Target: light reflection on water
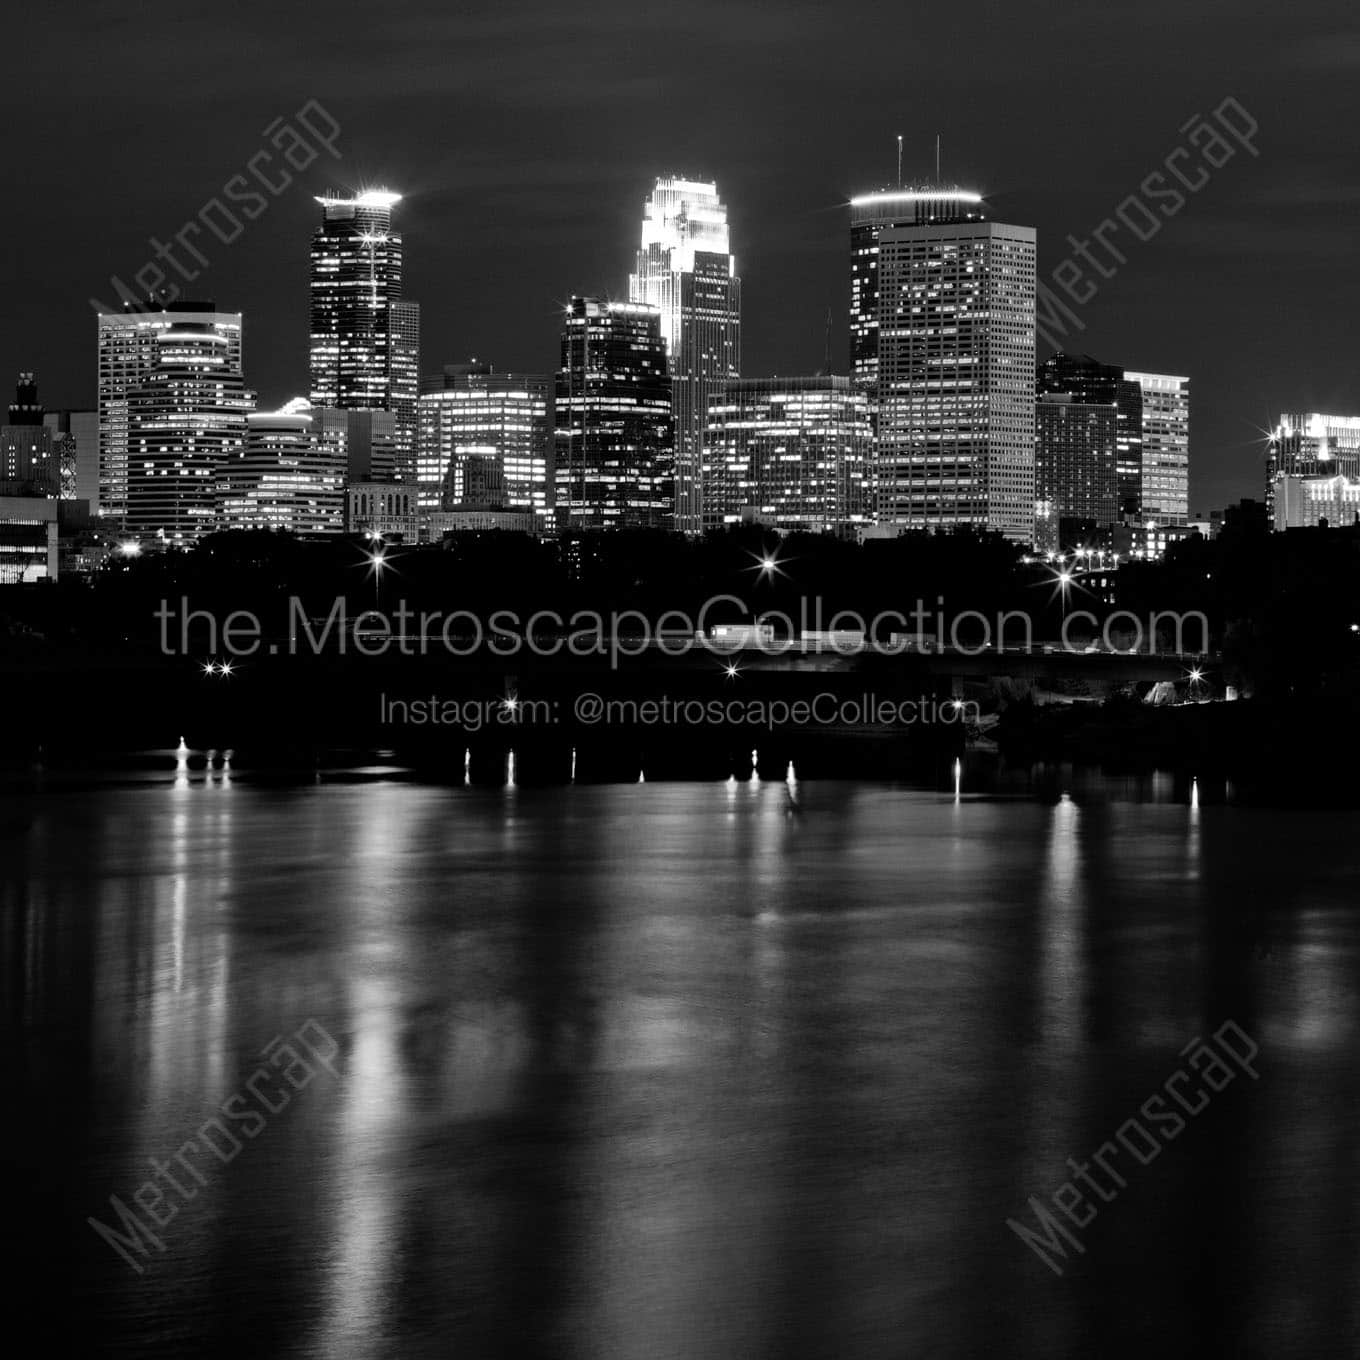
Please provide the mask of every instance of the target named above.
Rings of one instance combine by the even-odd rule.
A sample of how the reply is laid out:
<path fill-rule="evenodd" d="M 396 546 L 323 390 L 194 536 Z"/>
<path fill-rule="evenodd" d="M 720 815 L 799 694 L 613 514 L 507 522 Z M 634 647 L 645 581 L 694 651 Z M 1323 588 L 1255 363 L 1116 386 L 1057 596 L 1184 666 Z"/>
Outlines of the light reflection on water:
<path fill-rule="evenodd" d="M 1353 1303 L 1299 1308 L 1300 1290 L 1349 1299 L 1360 1193 L 1348 1133 L 1357 1110 L 1356 876 L 1343 814 L 1268 814 L 1081 775 L 1053 802 L 930 790 L 754 778 L 746 781 L 493 790 L 380 781 L 273 789 L 177 770 L 172 785 L 51 792 L 7 822 L 3 910 L 8 1061 L 20 1077 L 21 1206 L 43 1274 L 33 1297 L 73 1346 L 139 1355 L 224 1354 L 252 1335 L 263 1353 L 305 1357 L 527 1353 L 613 1357 L 1066 1355 L 1203 1354 L 1219 1332 L 1246 1355 L 1331 1354 L 1356 1321 Z M 1045 1195 L 1175 1069 L 1182 1044 L 1231 1017 L 1261 1041 L 1261 1083 L 1233 1091 L 1090 1231 L 1088 1252 L 1059 1283 L 1002 1226 L 1030 1194 Z M 85 1226 L 193 1133 L 257 1064 L 265 1044 L 313 1018 L 342 1042 L 341 1078 L 320 1077 L 165 1227 L 166 1253 L 137 1277 Z M 1214 1292 L 1191 1288 L 1206 1255 L 1236 1251 Z M 1339 1250 L 1295 1250 L 1323 1229 Z"/>

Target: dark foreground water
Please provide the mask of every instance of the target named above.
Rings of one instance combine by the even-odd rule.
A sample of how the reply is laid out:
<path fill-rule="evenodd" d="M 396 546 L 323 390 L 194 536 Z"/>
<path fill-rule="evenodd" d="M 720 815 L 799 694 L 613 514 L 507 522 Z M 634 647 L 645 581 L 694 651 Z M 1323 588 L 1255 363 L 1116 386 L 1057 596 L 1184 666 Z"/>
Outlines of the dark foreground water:
<path fill-rule="evenodd" d="M 1360 886 L 1353 815 L 1246 810 L 1160 782 L 1048 781 L 1040 798 L 836 783 L 446 788 L 382 780 L 273 788 L 201 773 L 125 786 L 64 787 L 5 799 L 1 875 L 10 1323 L 34 1329 L 22 1354 L 343 1357 L 864 1357 L 1353 1356 L 1360 1348 Z M 1008 1228 L 1084 1163 L 1187 1063 L 1180 1050 L 1231 1020 L 1259 1044 L 1258 1081 L 1238 1069 L 1143 1166 L 1121 1147 L 1109 1163 L 1124 1181 L 1052 1268 Z M 125 1231 L 111 1196 L 156 1228 L 158 1242 L 119 1248 L 87 1220 Z"/>

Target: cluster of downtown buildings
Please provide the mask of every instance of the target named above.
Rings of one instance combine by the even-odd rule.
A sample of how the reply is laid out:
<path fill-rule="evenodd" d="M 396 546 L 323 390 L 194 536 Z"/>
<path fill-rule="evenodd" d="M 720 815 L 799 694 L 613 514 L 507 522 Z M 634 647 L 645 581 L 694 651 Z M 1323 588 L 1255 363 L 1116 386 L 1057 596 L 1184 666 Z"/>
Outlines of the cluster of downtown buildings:
<path fill-rule="evenodd" d="M 438 543 L 451 532 L 500 529 L 542 534 L 649 527 L 697 534 L 741 522 L 860 538 L 962 526 L 991 530 L 1043 553 L 1094 549 L 1150 558 L 1188 532 L 1189 380 L 1061 353 L 1036 366 L 1036 230 L 992 221 L 981 195 L 943 186 L 883 189 L 850 201 L 848 374 L 759 379 L 741 376 L 741 288 L 725 207 L 713 182 L 662 176 L 646 201 L 626 301 L 577 295 L 564 308 L 556 375 L 502 372 L 477 361 L 422 372 L 419 305 L 403 295 L 403 241 L 392 220 L 400 196 L 383 191 L 322 197 L 310 257 L 310 392 L 273 411 L 259 410 L 246 382 L 242 316 L 206 301 L 130 300 L 97 316 L 98 400 L 96 411 L 45 412 L 26 374 L 0 433 L 0 575 L 10 581 L 55 574 L 58 521 L 86 528 L 86 563 L 99 560 L 111 541 L 143 549 L 186 546 L 214 530 L 276 528 L 307 536 L 359 533 Z M 1360 418 L 1283 417 L 1271 443 L 1266 501 L 1278 527 L 1352 517 L 1360 504 Z"/>

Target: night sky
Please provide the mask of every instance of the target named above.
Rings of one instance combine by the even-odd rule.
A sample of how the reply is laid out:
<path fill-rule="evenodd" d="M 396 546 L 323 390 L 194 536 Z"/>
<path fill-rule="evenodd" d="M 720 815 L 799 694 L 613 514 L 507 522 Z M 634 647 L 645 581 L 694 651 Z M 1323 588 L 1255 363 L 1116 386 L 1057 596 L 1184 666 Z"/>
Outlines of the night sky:
<path fill-rule="evenodd" d="M 47 0 L 10 13 L 3 104 L 10 248 L 4 254 L 0 379 L 35 368 L 47 406 L 94 406 L 95 328 L 89 298 L 113 299 L 110 274 L 130 279 L 151 256 L 148 237 L 170 238 L 267 143 L 264 129 L 315 98 L 342 124 L 338 162 L 323 154 L 229 245 L 201 238 L 209 264 L 187 292 L 245 312 L 247 381 L 268 405 L 307 390 L 307 244 L 319 211 L 310 196 L 329 188 L 385 185 L 401 191 L 408 294 L 423 304 L 423 369 L 475 355 L 502 367 L 549 371 L 556 365 L 559 305 L 571 292 L 624 292 L 643 200 L 657 172 L 716 178 L 730 213 L 743 290 L 744 372 L 753 375 L 822 369 L 831 307 L 833 370 L 846 371 L 847 197 L 896 179 L 896 134 L 906 137 L 905 177 L 928 177 L 941 133 L 944 176 L 988 193 L 996 218 L 1038 227 L 1041 279 L 1069 253 L 1066 234 L 1086 235 L 1186 138 L 1180 125 L 1234 95 L 1259 123 L 1259 158 L 1237 153 L 1147 244 L 1122 235 L 1127 261 L 1080 313 L 1087 329 L 1068 346 L 1129 367 L 1192 375 L 1192 513 L 1260 492 L 1260 430 L 1282 410 L 1360 411 L 1354 226 L 1360 191 L 1355 136 L 1360 19 L 1348 3 L 972 4 L 968 5 L 679 3 L 460 5 L 394 0 L 382 4 L 146 3 L 118 7 Z"/>

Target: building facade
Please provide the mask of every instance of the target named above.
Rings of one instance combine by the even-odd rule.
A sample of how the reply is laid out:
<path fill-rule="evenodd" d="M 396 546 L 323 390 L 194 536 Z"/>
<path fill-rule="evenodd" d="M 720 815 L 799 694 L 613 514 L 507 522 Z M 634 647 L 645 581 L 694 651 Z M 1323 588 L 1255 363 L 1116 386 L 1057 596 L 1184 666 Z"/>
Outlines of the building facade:
<path fill-rule="evenodd" d="M 507 506 L 533 513 L 542 529 L 547 526 L 551 508 L 550 477 L 553 438 L 551 420 L 551 381 L 547 375 L 496 373 L 489 364 L 446 365 L 440 377 L 424 380 L 418 406 L 418 466 L 419 505 L 428 512 L 440 508 L 449 472 L 460 459 L 471 455 L 490 456 L 498 462 L 503 474 Z"/>
<path fill-rule="evenodd" d="M 37 383 L 32 373 L 19 373 L 14 402 L 9 404 L 5 423 L 0 426 L 0 494 L 8 496 L 58 496 L 60 487 L 60 470 L 52 430 L 45 422 L 45 411 L 38 399 Z"/>
<path fill-rule="evenodd" d="M 349 482 L 345 490 L 345 533 L 395 538 L 412 544 L 418 540 L 420 520 L 415 489 L 410 483 Z"/>
<path fill-rule="evenodd" d="M 57 579 L 59 566 L 58 537 L 58 500 L 48 497 L 12 497 L 0 495 L 0 585 L 29 584 Z"/>
<path fill-rule="evenodd" d="M 322 220 L 312 239 L 310 261 L 310 401 L 319 408 L 390 410 L 395 416 L 396 475 L 403 480 L 414 479 L 416 412 L 419 382 L 419 306 L 402 296 L 403 246 L 401 234 L 392 228 L 392 210 L 401 196 L 381 190 L 345 197 L 321 196 Z"/>
<path fill-rule="evenodd" d="M 936 187 L 932 188 L 883 190 L 859 195 L 850 202 L 850 307 L 849 312 L 850 376 L 855 385 L 872 396 L 876 388 L 878 363 L 879 236 L 884 229 L 936 223 L 978 221 L 985 219 L 985 205 L 980 194 L 962 189 Z"/>
<path fill-rule="evenodd" d="M 249 400 L 240 366 L 242 317 L 238 312 L 168 312 L 172 323 L 156 330 L 152 341 L 154 356 L 149 371 L 127 391 L 127 470 L 126 531 L 147 546 L 187 546 L 217 526 L 219 479 L 229 460 L 243 449 Z"/>
<path fill-rule="evenodd" d="M 62 499 L 86 501 L 92 513 L 97 513 L 99 490 L 98 431 L 98 416 L 96 411 L 63 410 L 44 413 L 43 423 L 51 432 L 54 459 L 58 466 L 59 494 Z"/>
<path fill-rule="evenodd" d="M 705 440 L 710 468 L 709 501 L 715 524 L 729 525 L 752 519 L 784 531 L 826 532 L 855 537 L 870 518 L 868 472 L 872 451 L 869 396 L 847 377 L 734 379 L 717 385 L 710 394 Z"/>
<path fill-rule="evenodd" d="M 1281 415 L 1269 438 L 1266 465 L 1266 511 L 1269 524 L 1277 524 L 1276 505 L 1278 483 L 1282 478 L 1331 479 L 1339 476 L 1351 480 L 1360 479 L 1360 416 L 1337 416 L 1314 412 Z"/>
<path fill-rule="evenodd" d="M 1035 484 L 1035 547 L 1044 552 L 1081 546 L 1072 540 L 1091 541 L 1093 530 L 1107 530 L 1119 517 L 1119 488 L 1116 447 L 1118 412 L 1116 402 L 1083 402 L 1065 392 L 1039 392 L 1036 404 Z"/>
<path fill-rule="evenodd" d="M 1188 475 L 1189 469 L 1190 407 L 1189 377 L 1126 371 L 1124 379 L 1139 384 L 1142 401 L 1142 425 L 1140 513 L 1144 521 L 1158 524 L 1185 525 L 1189 517 Z"/>
<path fill-rule="evenodd" d="M 878 230 L 875 477 L 877 520 L 900 529 L 936 529 L 965 526 L 998 531 L 1021 544 L 1033 541 L 1036 472 L 1034 468 L 1036 237 L 1035 229 L 983 220 L 929 220 L 929 195 L 919 201 L 923 220 Z"/>
<path fill-rule="evenodd" d="M 346 453 L 344 442 L 326 438 L 324 415 L 315 414 L 299 401 L 278 411 L 248 413 L 243 446 L 226 460 L 219 482 L 219 528 L 226 530 L 270 529 L 287 531 L 305 537 L 339 534 L 343 530 Z"/>
<path fill-rule="evenodd" d="M 554 499 L 557 530 L 624 528 L 673 528 L 674 458 L 671 386 L 659 308 L 575 296 L 566 309 L 555 392 Z"/>
<path fill-rule="evenodd" d="M 1360 523 L 1360 480 L 1342 474 L 1312 477 L 1284 474 L 1277 479 L 1273 488 L 1271 528 L 1278 531 L 1294 528 L 1343 527 Z"/>
<path fill-rule="evenodd" d="M 235 325 L 223 325 L 220 333 L 227 342 L 224 358 L 227 367 L 243 372 L 242 333 L 239 314 L 219 314 L 212 302 L 184 300 L 166 303 L 151 299 L 144 303 L 126 303 L 120 312 L 98 314 L 98 380 L 97 403 L 98 437 L 98 490 L 92 510 L 116 528 L 124 525 L 128 510 L 131 394 L 158 370 L 162 358 L 157 338 L 176 325 L 217 326 L 220 317 L 235 317 Z"/>
<path fill-rule="evenodd" d="M 1127 379 L 1121 366 L 1101 363 L 1090 356 L 1057 352 L 1038 367 L 1037 393 L 1067 393 L 1075 402 L 1099 405 L 1114 405 L 1116 409 L 1115 451 L 1118 485 L 1118 515 L 1137 516 L 1141 514 L 1143 391 L 1137 382 Z"/>
<path fill-rule="evenodd" d="M 655 307 L 659 311 L 671 378 L 675 458 L 674 526 L 681 532 L 700 533 L 713 518 L 705 512 L 705 459 L 703 437 L 709 394 L 715 382 L 738 376 L 740 369 L 740 283 L 730 245 L 727 211 L 714 182 L 660 176 L 644 206 L 640 246 L 629 281 L 629 301 Z"/>

